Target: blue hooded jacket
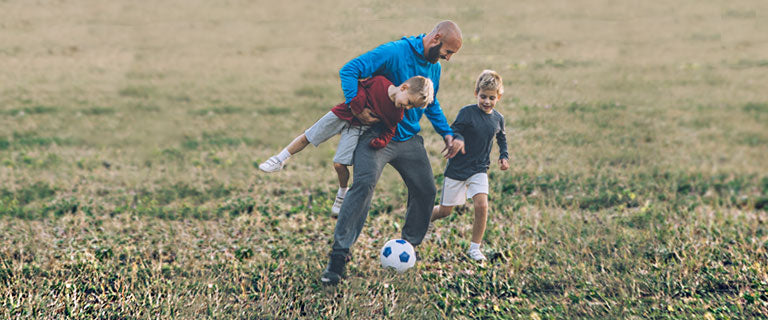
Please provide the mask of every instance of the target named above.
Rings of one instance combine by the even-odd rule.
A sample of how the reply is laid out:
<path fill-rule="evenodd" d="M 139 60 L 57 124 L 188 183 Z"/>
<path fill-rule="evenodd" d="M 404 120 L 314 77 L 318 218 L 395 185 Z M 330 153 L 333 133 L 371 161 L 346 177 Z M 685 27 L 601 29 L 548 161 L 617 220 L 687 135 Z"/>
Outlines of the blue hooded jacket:
<path fill-rule="evenodd" d="M 394 141 L 405 141 L 411 138 L 421 130 L 419 122 L 424 113 L 429 119 L 438 134 L 444 137 L 453 133 L 441 108 L 436 96 L 438 91 L 441 72 L 441 66 L 439 62 L 434 64 L 427 61 L 424 56 L 423 38 L 425 33 L 418 36 L 404 37 L 400 40 L 386 43 L 351 60 L 342 67 L 339 73 L 343 92 L 348 104 L 357 95 L 358 79 L 381 75 L 385 77 L 397 86 L 414 76 L 423 76 L 430 79 L 433 83 L 435 96 L 432 103 L 425 108 L 413 108 L 405 111 L 403 119 L 397 127 Z"/>

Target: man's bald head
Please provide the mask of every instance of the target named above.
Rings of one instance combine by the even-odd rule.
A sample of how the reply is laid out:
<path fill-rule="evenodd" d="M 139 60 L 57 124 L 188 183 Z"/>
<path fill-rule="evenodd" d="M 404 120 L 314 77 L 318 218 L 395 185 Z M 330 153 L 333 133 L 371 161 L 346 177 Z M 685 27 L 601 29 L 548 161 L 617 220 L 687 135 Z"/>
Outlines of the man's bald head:
<path fill-rule="evenodd" d="M 449 20 L 444 20 L 446 21 L 439 22 L 434 28 L 430 34 L 441 34 L 445 37 L 451 37 L 460 41 L 462 40 L 462 36 L 461 31 L 457 24 Z"/>
<path fill-rule="evenodd" d="M 462 36 L 461 31 L 457 24 L 450 20 L 446 20 L 438 23 L 430 33 L 424 37 L 424 46 L 425 50 L 424 55 L 426 59 L 432 63 L 437 63 L 440 58 L 449 61 L 452 55 L 459 51 L 462 45 Z"/>

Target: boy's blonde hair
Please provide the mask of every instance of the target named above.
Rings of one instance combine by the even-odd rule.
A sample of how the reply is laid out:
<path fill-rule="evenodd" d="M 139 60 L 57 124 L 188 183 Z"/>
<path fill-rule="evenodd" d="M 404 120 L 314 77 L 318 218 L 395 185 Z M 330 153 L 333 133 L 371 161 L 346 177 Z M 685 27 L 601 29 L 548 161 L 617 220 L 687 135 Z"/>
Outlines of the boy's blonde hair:
<path fill-rule="evenodd" d="M 434 93 L 434 89 L 433 82 L 429 79 L 425 77 L 421 76 L 415 76 L 403 82 L 408 85 L 408 93 L 413 96 L 417 98 L 424 103 L 421 107 L 425 107 L 433 102 Z"/>
<path fill-rule="evenodd" d="M 496 72 L 492 70 L 484 70 L 478 77 L 476 81 L 475 94 L 479 93 L 480 90 L 493 90 L 497 91 L 499 95 L 502 95 L 504 91 L 502 77 Z"/>

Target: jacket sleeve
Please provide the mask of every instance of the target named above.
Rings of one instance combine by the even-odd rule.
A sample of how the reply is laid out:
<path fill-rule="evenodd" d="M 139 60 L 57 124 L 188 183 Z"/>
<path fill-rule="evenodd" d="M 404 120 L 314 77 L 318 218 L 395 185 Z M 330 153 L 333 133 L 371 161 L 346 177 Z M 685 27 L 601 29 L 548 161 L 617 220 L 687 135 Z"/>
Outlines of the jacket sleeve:
<path fill-rule="evenodd" d="M 354 97 L 347 103 L 353 114 L 360 114 L 365 107 L 367 103 L 367 98 L 364 90 L 362 90 L 362 86 L 359 81 L 356 81 L 358 85 L 357 93 L 355 97 Z"/>
<path fill-rule="evenodd" d="M 448 123 L 444 113 L 437 98 L 437 95 L 439 87 L 439 83 L 434 83 L 434 98 L 432 103 L 428 106 L 426 108 L 424 112 L 427 118 L 429 119 L 437 133 L 444 137 L 448 135 L 454 136 L 454 134 L 451 128 Z M 436 77 L 432 77 L 432 79 L 440 79 L 441 71 L 442 70 L 438 69 Z"/>
<path fill-rule="evenodd" d="M 383 44 L 353 59 L 348 62 L 340 69 L 339 74 L 341 82 L 341 86 L 347 103 L 349 104 L 357 95 L 358 87 L 358 79 L 370 77 L 375 73 L 385 69 L 392 68 L 394 58 L 397 51 L 395 43 L 391 42 Z"/>
<path fill-rule="evenodd" d="M 500 118 L 500 131 L 496 134 L 496 138 L 499 149 L 500 154 L 499 159 L 507 159 L 510 157 L 508 156 L 507 143 L 505 129 L 504 118 L 502 115 Z"/>

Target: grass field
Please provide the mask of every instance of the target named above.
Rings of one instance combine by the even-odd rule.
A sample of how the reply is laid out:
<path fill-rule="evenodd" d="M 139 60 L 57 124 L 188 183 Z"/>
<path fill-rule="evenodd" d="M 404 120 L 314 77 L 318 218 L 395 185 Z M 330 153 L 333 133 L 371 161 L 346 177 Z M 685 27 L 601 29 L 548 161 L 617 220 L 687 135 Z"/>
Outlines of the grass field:
<path fill-rule="evenodd" d="M 0 318 L 143 319 L 192 318 L 311 319 L 421 318 L 550 319 L 597 318 L 742 319 L 768 317 L 768 92 L 768 2 L 756 0 L 735 1 L 483 1 L 471 4 L 456 0 L 424 4 L 401 1 L 77 1 L 0 1 Z M 480 265 L 465 256 L 472 222 L 471 205 L 436 223 L 436 233 L 418 249 L 423 259 L 414 270 L 399 276 L 378 266 L 379 246 L 400 234 L 407 192 L 397 173 L 387 167 L 378 185 L 368 222 L 354 248 L 348 279 L 335 288 L 322 287 L 317 278 L 325 265 L 335 222 L 329 213 L 336 187 L 332 161 L 336 139 L 296 156 L 281 174 L 260 174 L 256 167 L 342 99 L 337 70 L 348 60 L 384 42 L 425 32 L 442 19 L 456 20 L 464 33 L 464 46 L 444 68 L 438 99 L 450 121 L 463 105 L 471 104 L 474 79 L 484 69 L 495 69 L 505 78 L 506 94 L 497 108 L 506 118 L 512 169 L 503 172 L 492 165 L 489 224 L 484 247 L 496 259 Z M 438 184 L 442 179 L 441 139 L 424 119 L 422 131 Z"/>

